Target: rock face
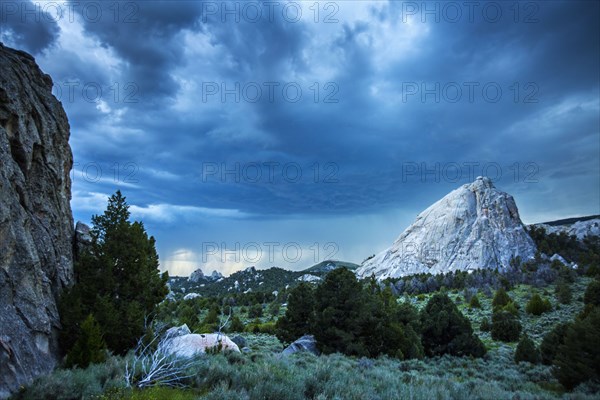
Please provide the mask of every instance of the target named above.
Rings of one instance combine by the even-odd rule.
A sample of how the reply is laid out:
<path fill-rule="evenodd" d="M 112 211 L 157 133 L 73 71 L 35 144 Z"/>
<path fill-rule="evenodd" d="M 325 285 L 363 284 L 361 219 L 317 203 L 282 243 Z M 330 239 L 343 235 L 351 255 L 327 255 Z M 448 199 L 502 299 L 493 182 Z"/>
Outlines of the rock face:
<path fill-rule="evenodd" d="M 56 303 L 61 289 L 72 282 L 73 222 L 70 206 L 72 154 L 69 145 L 69 124 L 61 104 L 51 93 L 53 83 L 50 77 L 44 74 L 28 54 L 5 47 L 0 42 L 0 398 L 6 397 L 37 375 L 48 372 L 54 367 L 58 357 L 57 330 L 60 326 Z"/>
<path fill-rule="evenodd" d="M 496 189 L 489 178 L 479 177 L 473 183 L 464 185 L 453 191 L 418 215 L 416 221 L 403 232 L 390 248 L 368 260 L 357 271 L 357 276 L 366 277 L 374 274 L 378 280 L 422 273 L 436 274 L 459 270 L 472 270 L 484 268 L 501 269 L 508 267 L 511 258 L 518 256 L 524 261 L 534 257 L 536 247 L 522 223 L 513 197 Z"/>

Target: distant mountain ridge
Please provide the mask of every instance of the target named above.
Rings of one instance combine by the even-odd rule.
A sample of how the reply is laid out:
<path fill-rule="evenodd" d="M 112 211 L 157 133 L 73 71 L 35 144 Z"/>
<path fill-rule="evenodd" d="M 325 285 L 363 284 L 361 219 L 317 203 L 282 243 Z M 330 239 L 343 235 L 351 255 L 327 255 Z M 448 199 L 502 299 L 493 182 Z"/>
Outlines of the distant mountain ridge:
<path fill-rule="evenodd" d="M 298 285 L 302 281 L 317 282 L 331 271 L 338 268 L 347 268 L 354 271 L 360 266 L 353 263 L 335 260 L 327 260 L 300 271 L 292 271 L 274 267 L 263 270 L 258 270 L 253 266 L 234 273 L 227 278 L 218 273 L 219 277 L 215 279 L 199 273 L 200 269 L 196 270 L 190 277 L 182 277 L 174 276 L 169 279 L 169 285 L 173 294 L 184 294 L 197 293 L 203 296 L 223 295 L 229 293 L 237 293 L 260 292 L 270 293 Z"/>

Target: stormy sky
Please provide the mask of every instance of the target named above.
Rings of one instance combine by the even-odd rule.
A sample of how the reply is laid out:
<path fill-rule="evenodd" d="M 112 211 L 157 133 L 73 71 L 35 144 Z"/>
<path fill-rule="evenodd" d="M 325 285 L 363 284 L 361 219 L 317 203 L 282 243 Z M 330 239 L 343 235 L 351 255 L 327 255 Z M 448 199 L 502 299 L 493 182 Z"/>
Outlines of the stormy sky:
<path fill-rule="evenodd" d="M 162 267 L 174 275 L 186 275 L 198 268 L 228 273 L 250 266 L 301 269 L 328 258 L 357 262 L 388 247 L 422 210 L 457 187 L 483 174 L 492 178 L 496 186 L 514 196 L 525 224 L 581 215 L 600 214 L 600 106 L 599 102 L 600 12 L 598 1 L 489 2 L 313 1 L 229 2 L 199 1 L 26 1 L 3 1 L 0 6 L 0 40 L 7 45 L 30 52 L 53 79 L 55 95 L 62 101 L 69 117 L 74 158 L 72 207 L 76 220 L 87 221 L 106 207 L 107 196 L 120 189 L 130 202 L 133 219 L 142 220 L 156 240 Z"/>

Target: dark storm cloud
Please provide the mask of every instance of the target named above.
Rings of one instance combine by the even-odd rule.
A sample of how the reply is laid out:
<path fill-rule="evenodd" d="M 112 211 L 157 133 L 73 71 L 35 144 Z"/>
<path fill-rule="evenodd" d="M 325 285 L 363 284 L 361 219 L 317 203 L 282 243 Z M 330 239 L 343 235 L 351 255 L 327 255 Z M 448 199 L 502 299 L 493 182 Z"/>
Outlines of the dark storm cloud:
<path fill-rule="evenodd" d="M 472 23 L 466 16 L 459 22 L 414 20 L 412 25 L 405 22 L 401 2 L 391 2 L 353 20 L 345 20 L 328 27 L 289 22 L 276 13 L 274 19 L 236 22 L 207 12 L 204 2 L 137 2 L 137 8 L 122 10 L 121 19 L 134 10 L 131 21 L 115 23 L 109 8 L 101 21 L 84 20 L 85 31 L 120 58 L 121 82 L 134 81 L 140 88 L 139 103 L 108 105 L 126 114 L 113 127 L 135 128 L 138 134 L 109 135 L 93 128 L 106 117 L 89 107 L 72 108 L 80 113 L 75 123 L 90 134 L 78 141 L 79 157 L 106 163 L 136 163 L 137 187 L 129 187 L 134 200 L 142 204 L 165 203 L 236 209 L 258 216 L 301 214 L 348 214 L 378 211 L 393 207 L 422 208 L 441 195 L 484 172 L 487 165 L 502 167 L 496 184 L 507 191 L 521 189 L 530 162 L 539 170 L 533 175 L 547 187 L 561 187 L 565 180 L 584 175 L 598 179 L 598 6 L 598 2 L 538 2 L 534 14 L 524 8 L 516 21 L 509 3 L 501 3 L 504 18 L 492 23 L 477 12 Z M 305 92 L 300 102 L 270 101 L 264 96 L 258 101 L 200 102 L 200 83 L 208 81 L 231 86 L 236 82 L 300 82 Z M 266 162 L 301 165 L 303 176 L 297 183 L 286 180 L 279 166 L 274 182 L 264 177 L 257 182 L 244 178 L 243 165 Z M 420 88 L 455 83 L 464 91 L 459 101 L 422 95 Z M 337 103 L 314 102 L 308 86 L 316 82 L 322 86 L 330 81 L 335 82 Z M 238 176 L 201 178 L 206 163 L 229 169 L 240 168 Z M 486 99 L 481 89 L 488 83 L 501 88 L 503 94 L 497 102 Z M 460 178 L 450 179 L 439 170 L 449 165 L 460 165 Z M 179 113 L 174 105 L 188 96 L 195 106 Z M 394 30 L 382 47 L 375 46 L 382 29 Z M 326 165 L 335 165 L 334 182 L 323 182 Z M 412 32 L 403 48 L 395 48 L 397 37 Z M 476 83 L 474 100 L 470 101 L 466 83 Z M 108 182 L 88 190 L 108 191 L 115 185 Z M 321 176 L 313 179 L 316 162 Z M 185 92 L 191 84 L 199 85 L 190 93 Z M 521 175 L 514 178 L 515 162 Z M 321 69 L 335 71 L 323 76 Z M 407 95 L 416 86 L 418 93 Z M 524 102 L 528 94 L 534 102 Z"/>
<path fill-rule="evenodd" d="M 105 2 L 89 1 L 71 1 L 74 10 L 81 15 L 87 32 L 101 41 L 104 45 L 114 49 L 116 53 L 127 65 L 123 71 L 129 80 L 136 83 L 148 106 L 154 103 L 154 97 L 166 99 L 177 92 L 178 86 L 170 74 L 172 68 L 182 62 L 182 44 L 178 35 L 182 30 L 194 28 L 198 23 L 203 1 L 183 1 L 179 2 L 165 1 Z"/>
<path fill-rule="evenodd" d="M 59 29 L 56 19 L 58 14 L 52 14 L 52 9 L 47 9 L 33 3 L 29 0 L 18 0 L 16 1 L 3 1 L 0 5 L 0 40 L 5 41 L 9 44 L 27 51 L 33 54 L 38 54 L 53 44 L 59 33 Z"/>

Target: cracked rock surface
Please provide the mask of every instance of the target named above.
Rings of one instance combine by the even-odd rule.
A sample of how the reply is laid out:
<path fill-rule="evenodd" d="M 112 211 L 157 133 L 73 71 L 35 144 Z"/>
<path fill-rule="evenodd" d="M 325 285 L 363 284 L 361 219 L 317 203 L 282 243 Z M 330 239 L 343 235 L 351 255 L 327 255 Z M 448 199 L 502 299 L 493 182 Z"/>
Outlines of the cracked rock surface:
<path fill-rule="evenodd" d="M 52 94 L 52 79 L 42 72 L 31 55 L 3 46 L 0 42 L 0 398 L 4 398 L 36 376 L 50 371 L 58 361 L 57 331 L 60 325 L 57 309 L 57 300 L 62 288 L 70 284 L 73 278 L 73 220 L 70 206 L 71 190 L 70 172 L 72 165 L 72 155 L 69 143 L 69 122 L 61 104 Z"/>
<path fill-rule="evenodd" d="M 534 257 L 536 248 L 520 218 L 516 204 L 512 196 L 495 188 L 491 180 L 486 177 L 478 177 L 473 183 L 466 184 L 451 192 L 418 215 L 415 222 L 401 234 L 391 247 L 365 262 L 357 271 L 357 275 L 364 278 L 373 275 L 378 279 L 392 278 L 421 273 L 439 274 L 457 270 L 494 269 L 506 269 L 509 265 L 511 258 L 519 256 L 525 261 Z"/>

